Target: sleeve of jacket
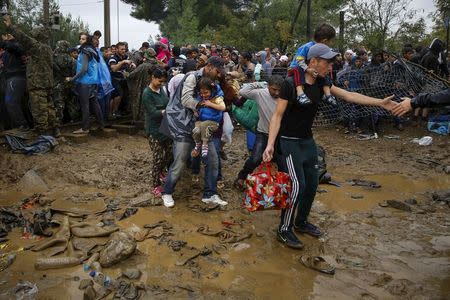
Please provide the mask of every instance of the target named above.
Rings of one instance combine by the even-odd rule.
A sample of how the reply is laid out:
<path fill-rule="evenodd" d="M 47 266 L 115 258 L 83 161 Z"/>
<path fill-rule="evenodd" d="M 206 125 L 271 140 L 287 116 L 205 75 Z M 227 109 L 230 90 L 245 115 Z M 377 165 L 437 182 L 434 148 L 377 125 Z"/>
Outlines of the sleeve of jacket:
<path fill-rule="evenodd" d="M 13 53 L 18 56 L 26 55 L 24 50 L 20 44 L 16 43 L 7 42 L 6 44 L 5 42 L 5 49 L 12 53 Z"/>
<path fill-rule="evenodd" d="M 188 75 L 184 82 L 181 97 L 181 103 L 183 106 L 192 110 L 195 110 L 198 103 L 198 102 L 194 97 L 194 92 L 196 84 L 196 78 L 195 73 L 191 73 L 193 74 Z"/>
<path fill-rule="evenodd" d="M 244 85 L 244 87 L 239 91 L 239 95 L 245 98 L 255 100 L 255 97 L 257 94 L 256 88 L 257 90 L 259 87 L 257 83 L 251 83 Z"/>
<path fill-rule="evenodd" d="M 414 109 L 417 108 L 430 108 L 442 106 L 450 105 L 450 88 L 441 91 L 433 94 L 429 93 L 426 93 L 420 94 L 412 99 L 411 104 L 411 105 Z"/>
<path fill-rule="evenodd" d="M 29 49 L 34 47 L 34 45 L 38 44 L 38 41 L 24 33 L 24 32 L 14 25 L 9 28 L 9 31 L 20 44 L 24 49 Z"/>

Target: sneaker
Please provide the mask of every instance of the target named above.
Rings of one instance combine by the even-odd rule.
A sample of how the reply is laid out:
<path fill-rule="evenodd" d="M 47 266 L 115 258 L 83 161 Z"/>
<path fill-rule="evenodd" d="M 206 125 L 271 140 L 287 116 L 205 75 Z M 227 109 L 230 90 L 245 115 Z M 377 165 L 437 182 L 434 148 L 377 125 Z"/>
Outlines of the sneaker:
<path fill-rule="evenodd" d="M 170 208 L 174 207 L 174 201 L 172 195 L 168 194 L 163 194 L 162 197 L 163 203 L 165 207 Z"/>
<path fill-rule="evenodd" d="M 283 243 L 287 246 L 294 249 L 301 249 L 303 248 L 303 244 L 292 231 L 293 230 L 282 230 L 284 231 L 277 230 L 277 240 Z"/>
<path fill-rule="evenodd" d="M 314 237 L 320 237 L 322 234 L 321 230 L 316 226 L 308 222 L 303 222 L 298 226 L 294 226 L 295 231 L 296 231 L 303 234 L 308 234 Z"/>
<path fill-rule="evenodd" d="M 74 134 L 88 134 L 89 132 L 89 130 L 84 130 L 81 128 L 72 132 Z"/>
<path fill-rule="evenodd" d="M 211 203 L 218 204 L 224 206 L 228 204 L 228 202 L 222 200 L 219 196 L 219 195 L 216 194 L 208 198 L 202 198 L 202 202 L 207 203 Z"/>
<path fill-rule="evenodd" d="M 308 97 L 307 95 L 303 93 L 304 94 L 299 95 L 297 98 L 297 100 L 298 104 L 303 105 L 308 105 L 312 103 L 312 102 Z"/>
<path fill-rule="evenodd" d="M 336 100 L 335 96 L 331 95 L 324 95 L 322 99 L 324 101 L 334 106 L 338 105 L 337 104 L 337 98 Z"/>

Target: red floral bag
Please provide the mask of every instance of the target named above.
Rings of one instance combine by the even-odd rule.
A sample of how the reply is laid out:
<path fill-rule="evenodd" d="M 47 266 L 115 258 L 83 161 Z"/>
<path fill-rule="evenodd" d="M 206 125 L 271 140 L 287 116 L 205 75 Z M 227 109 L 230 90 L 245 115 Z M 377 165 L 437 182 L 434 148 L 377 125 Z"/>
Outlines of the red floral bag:
<path fill-rule="evenodd" d="M 248 175 L 245 181 L 246 190 L 245 191 L 244 205 L 249 212 L 253 212 L 258 210 L 273 209 L 283 209 L 288 208 L 292 205 L 292 201 L 290 197 L 291 189 L 291 182 L 289 174 L 274 170 L 272 163 L 263 162 L 254 173 Z"/>

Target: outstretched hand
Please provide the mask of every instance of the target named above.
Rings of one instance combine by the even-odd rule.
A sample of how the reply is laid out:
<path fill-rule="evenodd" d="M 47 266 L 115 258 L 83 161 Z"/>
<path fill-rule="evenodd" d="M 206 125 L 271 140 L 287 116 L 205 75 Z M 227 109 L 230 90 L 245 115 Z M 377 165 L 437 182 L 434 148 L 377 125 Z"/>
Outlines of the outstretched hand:
<path fill-rule="evenodd" d="M 392 114 L 396 116 L 400 117 L 407 113 L 408 112 L 412 111 L 413 109 L 411 105 L 411 98 L 405 97 L 403 97 L 402 100 L 403 101 L 399 103 L 397 107 L 393 109 Z"/>
<path fill-rule="evenodd" d="M 381 107 L 382 107 L 387 110 L 391 112 L 399 105 L 398 103 L 392 100 L 394 98 L 394 94 L 383 99 L 381 103 Z"/>

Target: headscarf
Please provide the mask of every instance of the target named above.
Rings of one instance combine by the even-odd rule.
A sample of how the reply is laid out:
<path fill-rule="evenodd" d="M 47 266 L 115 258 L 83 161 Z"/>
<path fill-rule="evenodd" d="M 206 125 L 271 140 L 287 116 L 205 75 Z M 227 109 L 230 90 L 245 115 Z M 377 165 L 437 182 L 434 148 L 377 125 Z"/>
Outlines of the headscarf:
<path fill-rule="evenodd" d="M 171 56 L 169 46 L 169 41 L 167 38 L 163 37 L 159 40 L 160 45 L 161 43 L 162 45 L 163 46 L 159 48 L 157 55 L 157 59 L 160 61 L 164 63 L 166 63 L 170 60 Z"/>

